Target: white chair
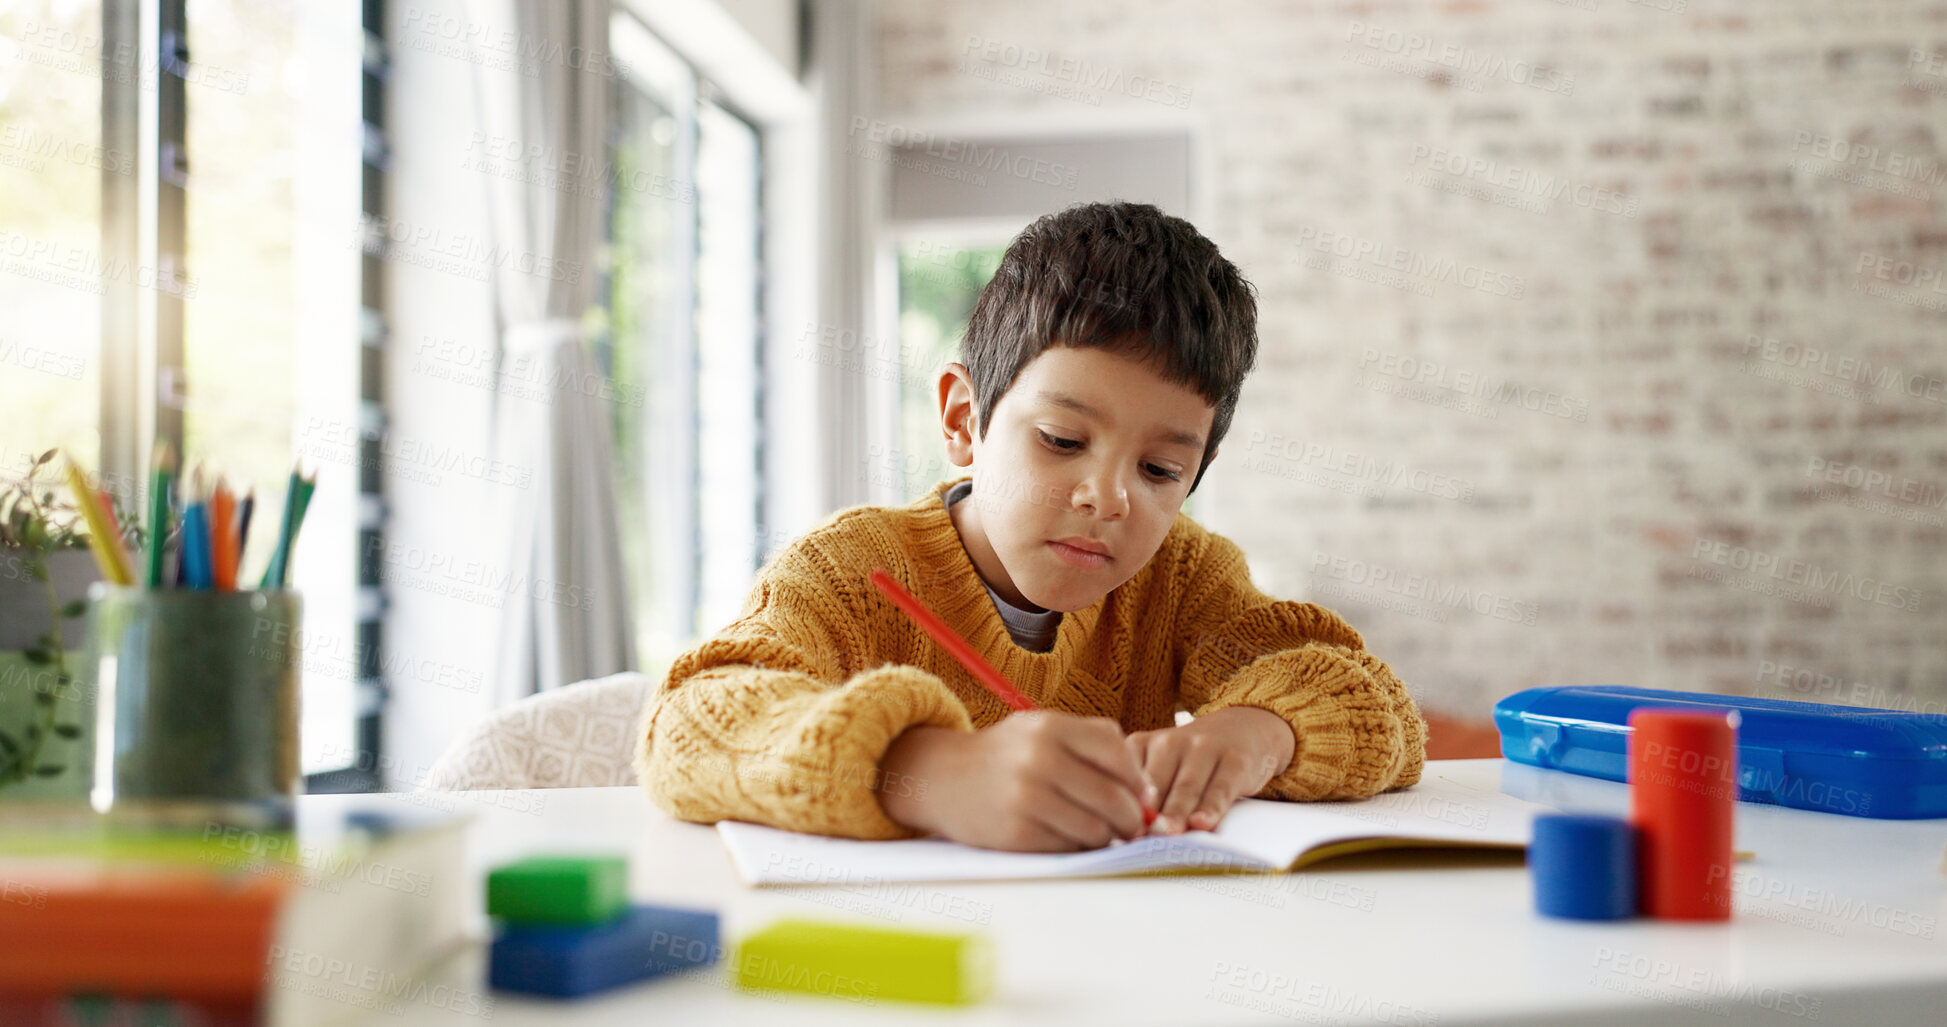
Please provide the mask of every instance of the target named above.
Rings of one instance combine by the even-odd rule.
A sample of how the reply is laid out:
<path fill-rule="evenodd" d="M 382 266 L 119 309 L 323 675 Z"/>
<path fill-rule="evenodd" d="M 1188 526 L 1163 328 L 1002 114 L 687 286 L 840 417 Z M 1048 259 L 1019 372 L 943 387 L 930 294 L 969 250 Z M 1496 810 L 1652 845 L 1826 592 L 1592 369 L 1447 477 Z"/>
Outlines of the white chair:
<path fill-rule="evenodd" d="M 441 755 L 418 790 L 427 791 L 615 786 L 636 784 L 634 761 L 641 712 L 657 682 L 640 672 L 624 672 L 529 696 L 494 713 L 471 727 Z"/>

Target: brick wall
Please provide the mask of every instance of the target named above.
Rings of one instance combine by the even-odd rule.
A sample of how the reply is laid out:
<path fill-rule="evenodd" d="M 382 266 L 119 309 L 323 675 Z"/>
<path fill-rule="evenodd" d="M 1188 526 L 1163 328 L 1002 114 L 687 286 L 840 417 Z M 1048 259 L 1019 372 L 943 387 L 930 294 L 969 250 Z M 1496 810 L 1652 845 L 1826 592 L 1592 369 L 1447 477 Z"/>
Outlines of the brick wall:
<path fill-rule="evenodd" d="M 1947 169 L 1947 4 L 1857 0 L 1310 3 L 1216 0 L 1176 3 L 884 0 L 879 6 L 880 116 L 914 119 L 1003 111 L 1071 117 L 1143 115 L 1186 100 L 1215 175 L 1196 220 L 1261 290 L 1262 357 L 1221 458 L 1192 502 L 1199 519 L 1243 544 L 1263 587 L 1340 609 L 1436 712 L 1481 717 L 1497 697 L 1533 685 L 1608 682 L 1947 710 Z M 1174 89 L 1130 88 L 1137 76 Z"/>

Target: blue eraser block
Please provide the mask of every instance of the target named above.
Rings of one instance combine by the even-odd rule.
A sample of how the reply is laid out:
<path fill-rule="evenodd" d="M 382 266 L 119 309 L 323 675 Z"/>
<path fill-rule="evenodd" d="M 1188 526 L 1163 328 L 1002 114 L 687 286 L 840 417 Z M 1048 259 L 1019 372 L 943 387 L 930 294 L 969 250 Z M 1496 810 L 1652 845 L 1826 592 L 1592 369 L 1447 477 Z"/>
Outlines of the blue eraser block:
<path fill-rule="evenodd" d="M 1630 918 L 1638 912 L 1636 837 L 1634 826 L 1620 818 L 1590 815 L 1546 814 L 1534 818 L 1532 839 L 1527 856 L 1533 882 L 1537 912 L 1553 917 L 1594 920 Z"/>
<path fill-rule="evenodd" d="M 714 963 L 720 954 L 718 917 L 710 912 L 638 904 L 613 922 L 589 927 L 557 926 L 506 926 L 491 946 L 489 981 L 494 989 L 568 998 L 579 997 L 679 969 Z"/>

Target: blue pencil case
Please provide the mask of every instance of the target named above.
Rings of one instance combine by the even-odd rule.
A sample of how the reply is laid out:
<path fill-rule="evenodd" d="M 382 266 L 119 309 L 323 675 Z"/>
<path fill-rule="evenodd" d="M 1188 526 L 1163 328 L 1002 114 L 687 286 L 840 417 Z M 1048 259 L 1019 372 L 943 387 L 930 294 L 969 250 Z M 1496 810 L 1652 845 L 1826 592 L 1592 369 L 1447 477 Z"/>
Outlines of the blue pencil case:
<path fill-rule="evenodd" d="M 1737 712 L 1739 800 L 1878 819 L 1947 818 L 1947 719 L 1939 715 L 1794 701 L 1604 685 L 1533 688 L 1509 695 L 1494 706 L 1503 756 L 1516 762 L 1621 782 L 1627 779 L 1628 718 L 1633 709 L 1648 707 Z"/>

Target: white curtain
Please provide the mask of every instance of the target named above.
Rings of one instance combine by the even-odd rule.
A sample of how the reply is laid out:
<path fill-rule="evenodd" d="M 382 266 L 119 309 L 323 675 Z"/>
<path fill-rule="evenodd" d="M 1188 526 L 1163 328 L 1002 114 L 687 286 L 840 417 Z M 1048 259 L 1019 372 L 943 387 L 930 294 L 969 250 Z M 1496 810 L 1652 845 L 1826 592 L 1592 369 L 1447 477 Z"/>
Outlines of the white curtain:
<path fill-rule="evenodd" d="M 525 388 L 496 393 L 493 452 L 512 477 L 530 473 L 528 487 L 502 489 L 505 509 L 485 512 L 504 523 L 510 574 L 524 586 L 507 590 L 494 699 L 501 706 L 531 693 L 634 668 L 633 626 L 618 528 L 606 390 L 582 343 L 581 318 L 595 296 L 597 248 L 604 238 L 603 177 L 562 172 L 605 162 L 609 113 L 609 0 L 469 0 L 477 24 L 510 30 L 520 55 L 517 67 L 476 67 L 480 120 L 496 154 L 523 153 L 522 159 L 502 159 L 487 178 L 493 243 L 503 257 L 495 281 L 501 332 L 498 368 Z"/>

